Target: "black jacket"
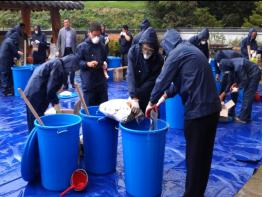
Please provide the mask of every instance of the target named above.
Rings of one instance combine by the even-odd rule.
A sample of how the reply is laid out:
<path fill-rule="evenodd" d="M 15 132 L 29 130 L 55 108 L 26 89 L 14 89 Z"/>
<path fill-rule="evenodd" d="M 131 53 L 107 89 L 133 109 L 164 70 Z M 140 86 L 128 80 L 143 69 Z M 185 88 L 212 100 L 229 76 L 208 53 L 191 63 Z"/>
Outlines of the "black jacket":
<path fill-rule="evenodd" d="M 249 32 L 247 37 L 242 40 L 240 45 L 241 49 L 241 53 L 243 57 L 248 59 L 248 55 L 247 48 L 248 44 L 251 48 L 251 50 L 257 50 L 258 46 L 257 48 L 257 44 L 256 40 L 255 40 L 251 38 L 251 34 L 254 32 L 257 32 L 256 29 L 252 28 L 248 30 L 250 31 Z"/>
<path fill-rule="evenodd" d="M 123 54 L 127 54 L 132 44 L 132 42 L 133 38 L 130 32 L 128 32 L 128 34 L 131 38 L 130 41 L 128 41 L 124 38 L 126 37 L 122 35 L 119 39 L 120 49 L 120 53 Z"/>
<path fill-rule="evenodd" d="M 149 20 L 145 19 L 141 22 L 140 27 L 141 31 L 136 35 L 134 37 L 132 43 L 132 45 L 137 44 L 138 44 L 141 37 L 144 31 L 149 27 L 150 27 L 150 23 Z"/>

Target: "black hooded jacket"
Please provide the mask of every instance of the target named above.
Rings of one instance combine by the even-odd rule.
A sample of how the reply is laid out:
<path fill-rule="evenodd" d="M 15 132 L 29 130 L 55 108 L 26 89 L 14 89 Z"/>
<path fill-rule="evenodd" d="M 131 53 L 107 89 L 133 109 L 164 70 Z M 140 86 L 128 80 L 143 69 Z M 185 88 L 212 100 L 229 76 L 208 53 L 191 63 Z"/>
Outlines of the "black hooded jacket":
<path fill-rule="evenodd" d="M 249 32 L 247 37 L 242 40 L 240 45 L 241 49 L 241 53 L 243 57 L 248 59 L 248 55 L 247 48 L 248 44 L 250 46 L 251 50 L 257 50 L 258 46 L 257 48 L 257 44 L 256 40 L 252 39 L 251 35 L 252 35 L 253 32 L 257 32 L 255 28 L 251 28 L 250 30 L 249 28 Z"/>
<path fill-rule="evenodd" d="M 149 27 L 150 27 L 150 23 L 148 19 L 145 19 L 141 22 L 140 27 L 141 31 L 136 35 L 134 37 L 132 43 L 133 44 L 131 45 L 138 44 L 141 37 L 144 31 Z"/>

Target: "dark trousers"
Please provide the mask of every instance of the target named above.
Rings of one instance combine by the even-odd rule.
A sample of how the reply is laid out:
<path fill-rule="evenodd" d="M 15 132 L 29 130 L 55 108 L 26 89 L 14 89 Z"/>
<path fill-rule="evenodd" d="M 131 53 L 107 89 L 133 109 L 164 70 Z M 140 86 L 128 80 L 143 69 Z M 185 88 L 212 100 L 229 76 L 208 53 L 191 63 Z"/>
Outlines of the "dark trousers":
<path fill-rule="evenodd" d="M 65 86 L 63 87 L 68 87 L 68 77 L 69 73 L 67 71 L 66 73 L 63 85 Z M 74 84 L 75 72 L 70 72 L 70 82 L 73 86 Z M 68 48 L 66 47 L 65 49 L 64 56 L 74 53 L 72 51 L 72 48 Z"/>
<path fill-rule="evenodd" d="M 184 133 L 186 141 L 186 167 L 187 171 L 184 197 L 203 197 L 205 192 L 209 176 L 211 165 L 214 143 L 215 138 L 217 125 L 219 117 L 219 113 L 215 113 L 204 117 L 190 120 L 184 120 Z"/>
<path fill-rule="evenodd" d="M 121 61 L 122 67 L 127 66 L 128 66 L 128 56 L 127 58 L 128 54 L 127 53 L 125 54 L 121 54 Z M 125 80 L 126 77 L 127 69 L 123 69 L 123 77 Z"/>
<path fill-rule="evenodd" d="M 34 127 L 35 116 L 34 118 L 34 116 L 28 107 L 26 105 L 27 119 L 28 131 L 31 132 Z M 44 113 L 48 107 L 48 103 L 46 106 L 46 104 L 41 106 L 42 107 L 37 107 L 35 106 L 31 103 L 36 111 L 37 113 L 40 117 L 44 115 Z"/>
<path fill-rule="evenodd" d="M 85 101 L 88 106 L 95 106 L 99 105 L 104 102 L 108 101 L 108 92 L 107 87 L 102 87 L 104 88 L 98 88 L 97 90 L 91 91 L 87 91 L 83 92 L 84 98 Z"/>
<path fill-rule="evenodd" d="M 12 73 L 11 68 L 9 68 L 5 71 L 1 72 L 1 80 L 2 80 L 1 84 L 3 89 L 3 93 L 10 92 L 14 91 L 13 90 L 13 77 Z"/>
<path fill-rule="evenodd" d="M 240 113 L 239 118 L 244 121 L 250 121 L 251 119 L 252 107 L 254 100 L 255 96 L 258 86 L 261 76 L 259 76 L 261 75 L 250 78 L 248 83 L 246 87 L 244 87 L 244 92 L 242 105 Z"/>

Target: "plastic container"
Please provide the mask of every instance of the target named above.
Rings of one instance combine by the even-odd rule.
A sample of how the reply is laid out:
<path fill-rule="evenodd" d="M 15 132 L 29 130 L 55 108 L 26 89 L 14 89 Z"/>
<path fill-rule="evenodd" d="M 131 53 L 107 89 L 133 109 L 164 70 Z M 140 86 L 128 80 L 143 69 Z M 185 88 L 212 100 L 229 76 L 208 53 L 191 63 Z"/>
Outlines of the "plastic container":
<path fill-rule="evenodd" d="M 78 168 L 79 139 L 79 132 L 81 120 L 81 117 L 75 115 L 69 114 L 55 114 L 41 117 L 42 121 L 43 121 L 45 126 L 40 126 L 36 119 L 34 123 L 37 128 L 39 148 L 40 165 L 41 173 L 41 179 L 42 185 L 45 189 L 53 191 L 62 191 L 68 187 L 70 183 L 70 179 L 74 170 Z"/>
<path fill-rule="evenodd" d="M 168 125 L 165 121 L 158 119 L 157 122 L 157 129 L 149 131 L 150 123 L 149 119 L 144 119 L 144 121 L 137 123 L 135 120 L 126 124 L 122 123 L 119 125 L 122 132 L 123 155 L 124 165 L 125 180 L 126 190 L 128 194 L 133 196 L 140 197 L 151 197 L 160 196 L 162 192 L 163 169 L 164 163 L 164 153 L 165 149 L 166 133 L 168 129 Z"/>
<path fill-rule="evenodd" d="M 159 110 L 160 115 L 160 119 L 165 120 L 166 120 L 166 104 L 164 103 L 160 105 Z"/>
<path fill-rule="evenodd" d="M 109 56 L 107 57 L 108 61 L 108 68 L 116 68 L 121 66 L 121 59 L 122 58 L 113 56 Z M 112 70 L 113 71 L 108 71 L 109 79 L 109 80 L 113 80 L 114 78 L 114 71 Z"/>
<path fill-rule="evenodd" d="M 19 91 L 18 93 L 18 88 L 22 88 L 20 89 L 24 90 L 26 86 L 28 81 L 30 78 L 32 74 L 34 69 L 32 65 L 27 65 L 25 66 L 16 66 L 11 68 L 12 70 L 13 76 L 14 88 L 14 92 L 15 96 L 20 96 Z"/>
<path fill-rule="evenodd" d="M 184 129 L 184 107 L 182 101 L 181 96 L 177 95 L 175 97 L 167 99 L 165 103 L 166 105 L 166 120 L 171 128 L 180 129 Z"/>
<path fill-rule="evenodd" d="M 87 107 L 91 115 L 86 115 L 84 109 L 80 110 L 80 114 L 82 118 L 83 144 L 84 142 L 84 158 L 85 168 L 87 172 L 96 175 L 103 175 L 112 173 L 116 171 L 117 150 L 118 138 L 118 132 L 117 125 L 118 127 L 118 122 L 112 119 L 106 117 L 105 115 L 98 111 L 100 107 L 96 106 Z"/>

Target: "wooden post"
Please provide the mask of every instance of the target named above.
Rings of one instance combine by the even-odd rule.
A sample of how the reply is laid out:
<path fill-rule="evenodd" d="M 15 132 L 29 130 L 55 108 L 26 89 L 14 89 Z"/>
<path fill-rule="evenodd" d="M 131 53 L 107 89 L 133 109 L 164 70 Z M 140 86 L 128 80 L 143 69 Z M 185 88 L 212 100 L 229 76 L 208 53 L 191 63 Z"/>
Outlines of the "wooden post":
<path fill-rule="evenodd" d="M 61 27 L 60 15 L 59 10 L 58 8 L 51 8 L 50 11 L 51 18 L 52 28 L 52 34 L 53 40 L 56 44 L 57 40 L 59 31 Z"/>

